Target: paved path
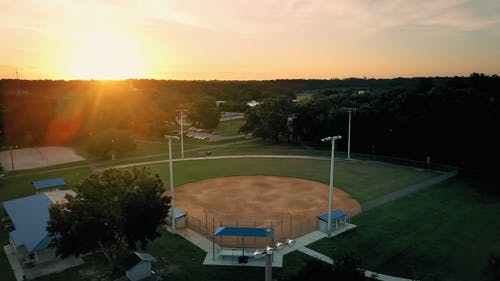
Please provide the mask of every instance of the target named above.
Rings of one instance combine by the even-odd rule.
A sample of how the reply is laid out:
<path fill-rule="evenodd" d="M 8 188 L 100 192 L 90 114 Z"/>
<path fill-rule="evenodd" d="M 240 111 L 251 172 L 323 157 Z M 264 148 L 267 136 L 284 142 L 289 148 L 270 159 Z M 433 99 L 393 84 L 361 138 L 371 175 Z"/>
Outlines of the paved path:
<path fill-rule="evenodd" d="M 428 179 L 416 184 L 407 187 L 398 191 L 390 193 L 378 198 L 361 204 L 362 211 L 366 211 L 374 208 L 389 202 L 396 200 L 413 193 L 428 187 L 442 182 L 457 175 L 457 170 L 451 170 L 453 171 L 445 172 L 438 176 Z"/>

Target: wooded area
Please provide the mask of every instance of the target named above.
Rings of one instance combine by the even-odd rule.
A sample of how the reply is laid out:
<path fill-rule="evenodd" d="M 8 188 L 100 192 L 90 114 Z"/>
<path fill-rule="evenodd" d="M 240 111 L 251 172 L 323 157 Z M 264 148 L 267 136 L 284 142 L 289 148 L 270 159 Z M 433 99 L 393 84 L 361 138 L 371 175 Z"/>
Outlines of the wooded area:
<path fill-rule="evenodd" d="M 321 138 L 331 135 L 342 135 L 343 139 L 337 143 L 340 150 L 347 150 L 348 115 L 344 107 L 357 108 L 352 114 L 351 152 L 388 155 L 415 159 L 424 161 L 429 155 L 432 161 L 456 165 L 466 168 L 492 171 L 499 151 L 498 146 L 499 138 L 495 132 L 499 119 L 499 100 L 500 78 L 496 75 L 490 76 L 474 73 L 467 77 L 443 77 L 375 79 L 287 80 L 253 81 L 195 81 L 149 80 L 100 81 L 0 80 L 1 110 L 1 141 L 3 145 L 29 146 L 34 145 L 66 144 L 93 136 L 112 129 L 125 131 L 132 135 L 160 136 L 172 128 L 179 109 L 185 108 L 191 111 L 187 115 L 199 126 L 209 128 L 217 125 L 216 118 L 220 110 L 243 110 L 247 101 L 255 100 L 261 103 L 257 106 L 246 111 L 247 121 L 241 131 L 273 140 L 318 146 Z M 224 100 L 228 104 L 216 109 L 214 100 Z"/>

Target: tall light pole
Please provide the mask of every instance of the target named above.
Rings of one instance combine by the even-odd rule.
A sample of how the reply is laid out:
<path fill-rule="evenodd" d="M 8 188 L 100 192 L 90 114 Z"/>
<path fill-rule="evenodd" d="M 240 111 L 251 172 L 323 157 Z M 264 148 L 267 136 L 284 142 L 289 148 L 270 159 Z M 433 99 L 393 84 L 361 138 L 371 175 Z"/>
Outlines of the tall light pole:
<path fill-rule="evenodd" d="M 11 172 L 14 172 L 15 169 L 14 164 L 14 160 L 13 149 L 17 149 L 18 147 L 19 146 L 12 145 L 8 145 L 1 148 L 4 149 L 9 149 L 10 153 L 11 163 Z"/>
<path fill-rule="evenodd" d="M 330 141 L 332 145 L 331 152 L 331 156 L 330 177 L 329 195 L 328 206 L 328 219 L 327 226 L 328 230 L 327 232 L 329 238 L 331 235 L 331 217 L 333 193 L 334 178 L 333 173 L 334 175 L 334 157 L 335 145 L 335 141 L 342 138 L 341 136 L 330 136 L 332 137 L 327 137 L 320 140 L 324 142 Z"/>
<path fill-rule="evenodd" d="M 281 242 L 275 243 L 277 244 L 273 246 L 267 245 L 264 249 L 260 250 L 256 250 L 254 253 L 254 257 L 258 258 L 264 256 L 265 258 L 265 281 L 272 281 L 272 256 L 275 251 L 279 251 L 283 249 L 287 246 L 292 247 L 294 246 L 296 241 L 291 239 L 286 239 L 285 242 Z"/>
<path fill-rule="evenodd" d="M 172 233 L 175 234 L 176 232 L 175 221 L 174 200 L 174 187 L 173 172 L 172 157 L 171 140 L 174 139 L 180 139 L 176 136 L 172 136 L 166 135 L 164 136 L 167 140 L 168 138 L 169 150 L 169 175 L 170 183 L 171 203 L 170 211 L 171 215 L 171 225 Z"/>
<path fill-rule="evenodd" d="M 114 161 L 115 159 L 115 140 L 113 139 L 111 140 L 112 144 L 112 159 L 110 160 Z"/>
<path fill-rule="evenodd" d="M 344 107 L 343 109 L 347 111 L 348 111 L 349 115 L 348 136 L 348 148 L 347 159 L 351 159 L 350 156 L 350 149 L 351 131 L 351 114 L 352 112 L 358 110 L 355 108 Z"/>
<path fill-rule="evenodd" d="M 180 109 L 182 110 L 177 110 L 175 111 L 180 112 L 181 124 L 181 132 L 180 136 L 181 144 L 181 158 L 184 158 L 184 153 L 183 136 L 183 120 L 184 112 L 188 111 L 184 109 Z"/>

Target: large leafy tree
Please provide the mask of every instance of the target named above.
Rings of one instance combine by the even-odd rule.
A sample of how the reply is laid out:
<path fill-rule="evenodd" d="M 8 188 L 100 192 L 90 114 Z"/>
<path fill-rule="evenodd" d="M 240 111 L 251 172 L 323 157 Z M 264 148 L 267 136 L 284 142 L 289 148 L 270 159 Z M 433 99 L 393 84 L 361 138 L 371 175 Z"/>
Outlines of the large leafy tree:
<path fill-rule="evenodd" d="M 252 133 L 256 136 L 259 136 L 265 139 L 269 138 L 278 141 L 282 137 L 288 137 L 290 132 L 287 126 L 287 119 L 292 116 L 294 112 L 294 105 L 292 99 L 286 96 L 280 96 L 272 98 L 265 99 L 262 103 L 247 111 L 246 116 L 247 117 L 246 122 L 239 131 L 246 133 Z"/>
<path fill-rule="evenodd" d="M 97 159 L 112 159 L 113 153 L 117 157 L 125 154 L 136 149 L 136 144 L 127 131 L 113 130 L 106 131 L 100 132 L 90 137 L 86 143 L 86 150 L 93 156 Z"/>
<path fill-rule="evenodd" d="M 219 122 L 220 113 L 216 106 L 215 99 L 209 96 L 201 96 L 195 100 L 191 107 L 191 109 L 188 114 L 188 118 L 198 127 L 205 129 L 212 129 L 216 128 Z"/>
<path fill-rule="evenodd" d="M 145 249 L 149 242 L 160 236 L 158 228 L 165 221 L 169 208 L 170 198 L 161 196 L 163 189 L 163 184 L 158 175 L 152 176 L 147 168 L 139 169 L 135 168 L 131 171 L 112 169 L 106 170 L 100 175 L 91 175 L 78 186 L 78 192 L 76 196 L 67 196 L 67 204 L 55 204 L 50 207 L 50 218 L 47 229 L 55 238 L 52 243 L 56 250 L 57 255 L 64 257 L 71 255 L 77 256 L 91 252 L 103 254 L 110 266 L 114 268 L 118 259 L 129 250 Z"/>

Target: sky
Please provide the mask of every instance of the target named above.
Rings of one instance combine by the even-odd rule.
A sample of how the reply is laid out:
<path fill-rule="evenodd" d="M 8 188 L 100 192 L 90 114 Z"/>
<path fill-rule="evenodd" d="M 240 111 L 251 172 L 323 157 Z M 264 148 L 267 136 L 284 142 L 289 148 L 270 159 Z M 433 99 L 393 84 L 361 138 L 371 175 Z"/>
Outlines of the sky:
<path fill-rule="evenodd" d="M 489 74 L 500 74 L 500 0 L 494 0 L 271 0 L 145 0 L 141 1 L 123 0 L 65 0 L 23 1 L 0 0 L 0 78 L 16 78 L 16 74 L 23 79 L 109 79 L 142 78 L 190 80 L 265 80 L 269 79 L 318 78 L 322 79 L 356 77 L 381 78 L 427 76 L 466 76 L 473 72 Z"/>

